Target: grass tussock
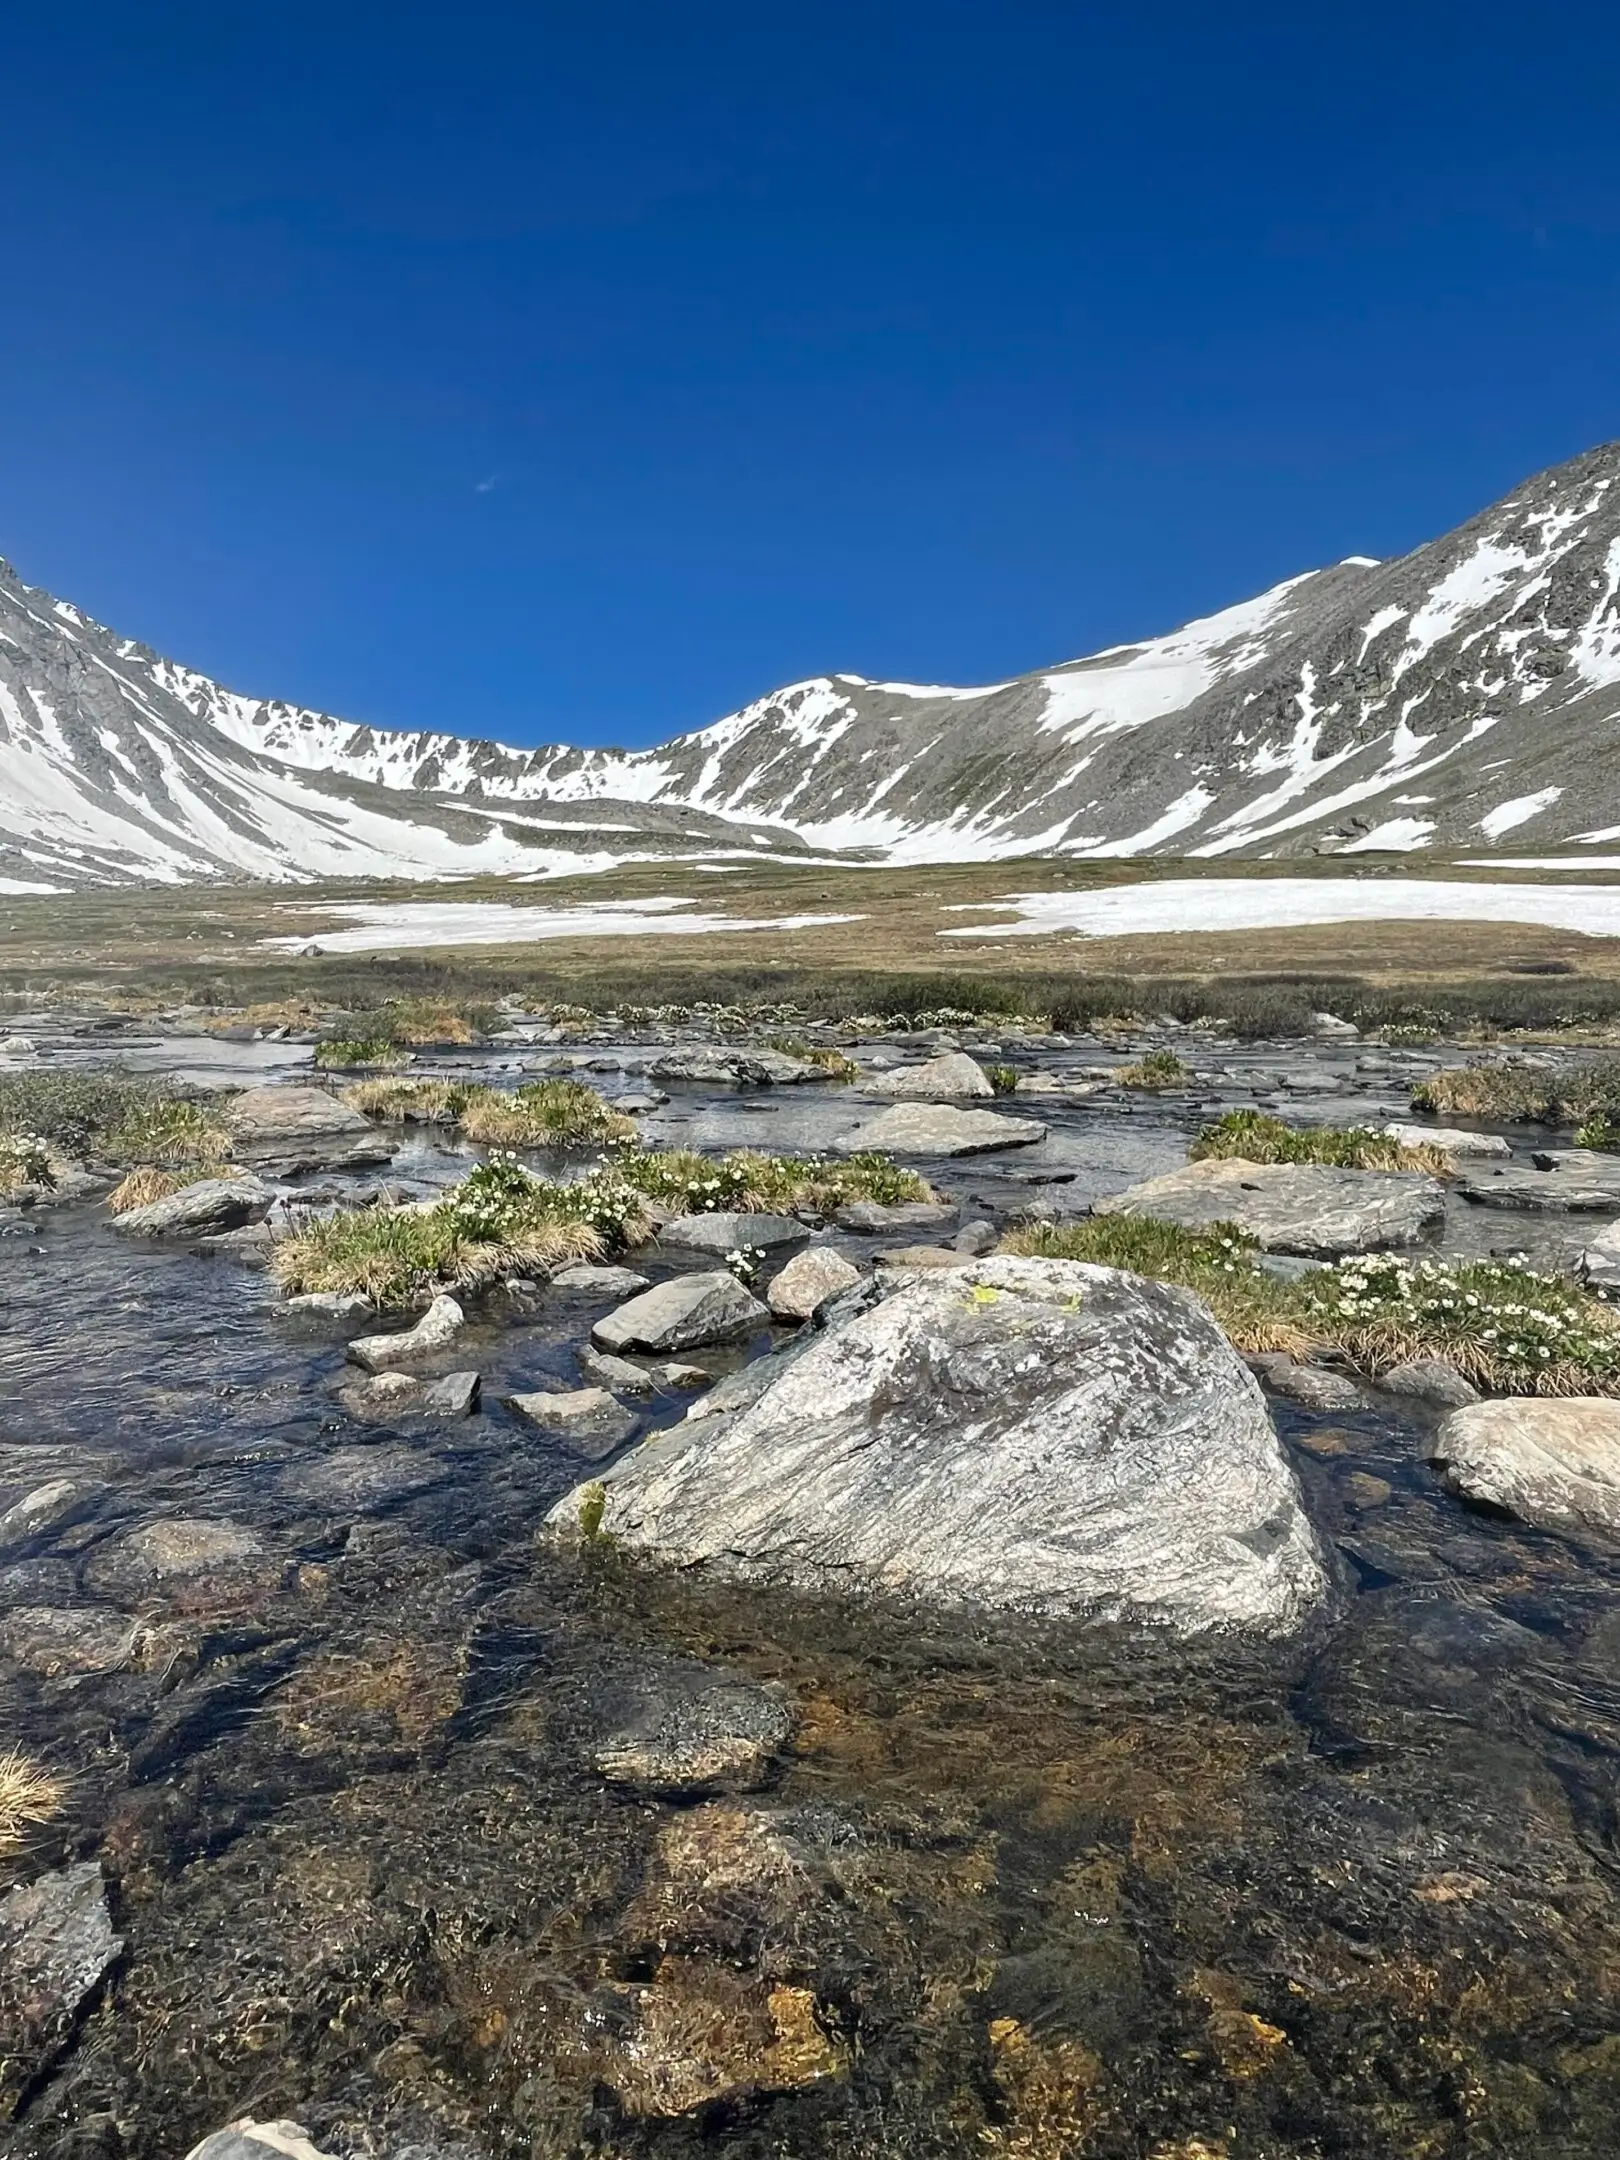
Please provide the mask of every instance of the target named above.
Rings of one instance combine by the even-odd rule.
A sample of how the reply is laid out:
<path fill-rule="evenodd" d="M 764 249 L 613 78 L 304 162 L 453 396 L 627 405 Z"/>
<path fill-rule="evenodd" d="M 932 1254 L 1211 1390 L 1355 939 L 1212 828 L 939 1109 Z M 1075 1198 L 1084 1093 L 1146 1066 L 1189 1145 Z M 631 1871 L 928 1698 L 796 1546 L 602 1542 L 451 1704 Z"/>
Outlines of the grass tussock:
<path fill-rule="evenodd" d="M 395 1045 L 391 1038 L 379 1036 L 356 1037 L 345 1036 L 325 1039 L 315 1046 L 314 1062 L 318 1069 L 338 1071 L 403 1065 L 410 1062 L 412 1053 Z"/>
<path fill-rule="evenodd" d="M 852 1084 L 861 1077 L 861 1069 L 857 1063 L 834 1045 L 813 1042 L 803 1035 L 789 1034 L 773 1034 L 765 1037 L 765 1047 L 802 1060 L 818 1068 L 838 1084 Z"/>
<path fill-rule="evenodd" d="M 1579 1059 L 1562 1072 L 1507 1060 L 1446 1069 L 1426 1077 L 1412 1092 L 1413 1107 L 1441 1114 L 1460 1115 L 1495 1121 L 1582 1125 L 1609 1119 L 1620 1123 L 1620 1057 L 1593 1056 Z"/>
<path fill-rule="evenodd" d="M 108 1195 L 107 1204 L 111 1214 L 121 1215 L 154 1203 L 199 1182 L 228 1174 L 232 1166 L 227 1162 L 215 1161 L 180 1165 L 170 1168 L 153 1165 L 142 1165 L 128 1172 Z"/>
<path fill-rule="evenodd" d="M 1113 1076 L 1115 1084 L 1131 1089 L 1149 1091 L 1182 1088 L 1193 1080 L 1192 1071 L 1175 1052 L 1165 1049 L 1156 1049 L 1148 1052 L 1135 1063 L 1118 1069 Z"/>
<path fill-rule="evenodd" d="M 508 1153 L 495 1154 L 431 1207 L 353 1209 L 321 1218 L 277 1245 L 271 1266 L 285 1292 L 360 1292 L 381 1307 L 410 1305 L 439 1290 L 476 1291 L 512 1274 L 534 1274 L 577 1260 L 595 1259 L 647 1240 L 655 1227 L 651 1201 L 694 1213 L 736 1208 L 780 1209 L 802 1205 L 823 1211 L 848 1200 L 928 1198 L 925 1181 L 881 1156 L 857 1156 L 835 1163 L 741 1152 L 716 1160 L 693 1153 L 626 1148 L 612 1153 L 583 1177 L 567 1182 L 538 1177 Z"/>
<path fill-rule="evenodd" d="M 454 1125 L 473 1142 L 495 1146 L 556 1149 L 619 1145 L 635 1140 L 636 1126 L 628 1115 L 615 1111 L 596 1091 L 577 1079 L 559 1078 L 530 1083 L 508 1093 L 480 1083 L 462 1083 L 426 1078 L 380 1077 L 355 1084 L 344 1091 L 344 1100 L 367 1115 L 389 1122 L 422 1122 Z"/>
<path fill-rule="evenodd" d="M 1413 1171 L 1441 1177 L 1455 1169 L 1450 1156 L 1430 1145 L 1407 1146 L 1368 1128 L 1292 1128 L 1273 1115 L 1240 1108 L 1203 1127 L 1189 1147 L 1190 1160 L 1232 1158 L 1263 1164 L 1299 1163 L 1389 1171 Z"/>
<path fill-rule="evenodd" d="M 1574 1284 L 1515 1263 L 1416 1261 L 1389 1255 L 1354 1256 L 1284 1283 L 1259 1266 L 1253 1241 L 1230 1224 L 1199 1233 L 1145 1218 L 1098 1217 L 1071 1224 L 1031 1226 L 1004 1239 L 1002 1251 L 1089 1261 L 1181 1285 L 1200 1296 L 1239 1351 L 1338 1356 L 1371 1378 L 1415 1357 L 1445 1359 L 1485 1392 L 1502 1395 L 1620 1395 L 1620 1313 Z"/>
<path fill-rule="evenodd" d="M 0 1753 L 0 1856 L 10 1856 L 23 1848 L 28 1830 L 49 1822 L 61 1806 L 66 1792 L 63 1782 L 48 1772 L 41 1764 L 14 1747 Z"/>
<path fill-rule="evenodd" d="M 228 1131 L 212 1107 L 168 1083 L 116 1072 L 55 1072 L 0 1076 L 0 1146 L 13 1152 L 30 1144 L 80 1162 L 93 1156 L 128 1165 L 222 1160 L 230 1154 Z"/>
<path fill-rule="evenodd" d="M 1020 1077 L 1017 1067 L 1002 1062 L 985 1067 L 987 1077 L 994 1093 L 999 1096 L 1008 1096 L 1016 1092 Z"/>
<path fill-rule="evenodd" d="M 1201 1232 L 1143 1217 L 1100 1216 L 1060 1225 L 1037 1224 L 1011 1232 L 1001 1243 L 1001 1252 L 1047 1258 L 1086 1261 L 1184 1287 L 1200 1295 L 1236 1348 L 1249 1352 L 1306 1355 L 1319 1346 L 1322 1336 L 1306 1320 L 1293 1286 L 1280 1281 L 1259 1265 L 1255 1240 L 1233 1224 L 1220 1224 Z"/>
<path fill-rule="evenodd" d="M 232 1147 L 228 1126 L 208 1107 L 190 1099 L 150 1096 L 131 1104 L 116 1124 L 99 1136 L 100 1151 L 115 1162 L 158 1165 L 218 1164 L 228 1160 Z"/>

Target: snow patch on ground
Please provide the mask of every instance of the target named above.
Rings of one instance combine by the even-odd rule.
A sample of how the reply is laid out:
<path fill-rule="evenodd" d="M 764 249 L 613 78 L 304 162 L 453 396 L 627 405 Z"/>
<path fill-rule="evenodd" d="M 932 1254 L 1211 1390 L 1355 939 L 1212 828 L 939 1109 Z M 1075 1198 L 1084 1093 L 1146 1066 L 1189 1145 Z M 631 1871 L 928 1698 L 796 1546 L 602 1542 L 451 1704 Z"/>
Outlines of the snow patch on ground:
<path fill-rule="evenodd" d="M 262 939 L 261 946 L 303 951 L 313 944 L 323 953 L 428 947 L 526 943 L 560 938 L 711 934 L 766 930 L 788 931 L 864 920 L 859 914 L 812 914 L 752 920 L 697 912 L 691 899 L 665 896 L 636 901 L 607 901 L 551 909 L 482 902 L 356 903 L 322 905 L 317 912 L 355 924 L 352 928 Z"/>
<path fill-rule="evenodd" d="M 1533 793 L 1502 803 L 1479 820 L 1479 829 L 1491 840 L 1499 839 L 1503 834 L 1530 820 L 1558 801 L 1564 790 L 1557 786 L 1549 786 Z"/>
<path fill-rule="evenodd" d="M 1014 911 L 1019 921 L 943 929 L 941 937 L 1000 938 L 1069 932 L 1088 937 L 1240 930 L 1378 920 L 1416 920 L 1531 923 L 1593 936 L 1620 937 L 1620 886 L 1587 887 L 1409 879 L 1209 878 L 1145 883 L 1092 892 L 1016 894 L 983 906 Z"/>

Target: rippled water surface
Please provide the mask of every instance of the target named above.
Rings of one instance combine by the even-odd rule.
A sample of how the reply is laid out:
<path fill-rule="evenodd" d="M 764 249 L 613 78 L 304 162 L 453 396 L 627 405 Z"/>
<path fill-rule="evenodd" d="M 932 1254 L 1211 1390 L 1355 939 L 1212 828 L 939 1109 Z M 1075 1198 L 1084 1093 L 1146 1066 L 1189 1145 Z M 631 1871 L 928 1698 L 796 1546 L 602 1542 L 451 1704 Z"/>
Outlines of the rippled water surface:
<path fill-rule="evenodd" d="M 0 1563 L 0 1730 L 68 1775 L 68 1806 L 6 1879 L 82 1855 L 102 1859 L 126 1956 L 102 2002 L 8 2135 L 25 2160 L 166 2160 L 232 2117 L 294 2115 L 337 2153 L 940 2156 L 1597 2156 L 1620 2151 L 1620 1672 L 1615 1555 L 1464 1511 L 1425 1467 L 1426 1413 L 1388 1404 L 1332 1421 L 1276 1410 L 1342 1582 L 1330 1619 L 1287 1652 L 804 1603 L 629 1568 L 610 1550 L 563 1551 L 536 1530 L 581 1466 L 502 1407 L 514 1388 L 578 1385 L 574 1356 L 600 1306 L 556 1294 L 492 1299 L 454 1351 L 484 1376 L 482 1414 L 453 1424 L 355 1425 L 337 1404 L 344 1330 L 284 1314 L 262 1275 L 228 1260 L 127 1246 L 92 1208 L 63 1208 L 0 1240 L 0 1505 L 58 1476 L 96 1488 L 75 1521 Z M 762 1792 L 677 1804 L 615 1791 L 590 1759 L 628 1703 L 692 1673 L 694 1662 L 785 1688 L 798 1722 L 778 1781 Z M 1042 1109 L 1056 1129 L 1040 1150 L 955 1167 L 952 1190 L 1011 1208 L 1046 1175 L 1084 1199 L 1181 1158 L 1172 1113 Z M 259 1540 L 248 1574 L 174 1602 L 129 1592 L 105 1558 L 128 1525 L 160 1518 L 230 1521 Z M 756 1105 L 677 1094 L 654 1130 L 689 1144 L 818 1147 L 850 1122 L 848 1099 L 805 1091 Z M 44 1611 L 70 1646 L 73 1614 L 125 1630 L 116 1658 L 41 1654 Z M 409 1183 L 441 1181 L 458 1163 L 418 1137 L 394 1167 Z M 652 1403 L 649 1424 L 684 1413 L 673 1394 Z"/>

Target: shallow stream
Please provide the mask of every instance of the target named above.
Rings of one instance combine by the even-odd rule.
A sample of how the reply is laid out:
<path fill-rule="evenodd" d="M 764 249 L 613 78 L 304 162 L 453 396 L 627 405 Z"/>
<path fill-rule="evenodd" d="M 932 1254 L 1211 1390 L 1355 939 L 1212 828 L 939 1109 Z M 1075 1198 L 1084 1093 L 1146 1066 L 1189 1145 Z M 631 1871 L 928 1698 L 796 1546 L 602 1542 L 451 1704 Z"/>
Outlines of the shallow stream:
<path fill-rule="evenodd" d="M 483 1376 L 482 1412 L 458 1423 L 357 1425 L 336 1404 L 345 1330 L 286 1316 L 265 1276 L 233 1261 L 113 1239 L 99 1207 L 60 1207 L 0 1240 L 0 1509 L 55 1477 L 86 1483 L 72 1519 L 0 1559 L 0 1732 L 69 1779 L 65 1813 L 0 1870 L 0 1888 L 74 1858 L 101 1860 L 125 1953 L 106 1991 L 5 2132 L 20 2160 L 172 2160 L 229 2119 L 296 2117 L 327 2150 L 392 2156 L 648 2154 L 1267 2160 L 1282 2155 L 1590 2159 L 1620 2151 L 1620 1579 L 1615 1553 L 1471 1513 L 1441 1491 L 1424 1461 L 1430 1412 L 1390 1401 L 1330 1419 L 1274 1406 L 1341 1581 L 1330 1617 L 1288 1650 L 1195 1646 L 1121 1630 L 982 1622 L 720 1589 L 536 1535 L 581 1464 L 502 1407 L 514 1388 L 579 1385 L 575 1354 L 602 1306 L 555 1293 L 492 1299 L 454 1352 Z M 693 1660 L 785 1688 L 798 1721 L 777 1782 L 761 1793 L 677 1804 L 615 1790 L 591 1759 L 628 1704 L 688 1679 Z M 1030 1105 L 1053 1129 L 1043 1146 L 929 1170 L 968 1214 L 1012 1212 L 1037 1191 L 1083 1201 L 1179 1162 L 1198 1099 L 1125 1111 L 1116 1100 Z M 852 1121 L 841 1090 L 745 1097 L 676 1089 L 648 1136 L 702 1147 L 816 1148 Z M 224 1520 L 251 1534 L 241 1564 L 173 1599 L 147 1595 L 107 1558 L 132 1523 Z M 1578 1229 L 1481 1210 L 1447 1228 L 1453 1247 L 1581 1241 Z M 467 1160 L 418 1134 L 387 1174 L 426 1187 Z M 1304 1114 L 1397 1113 L 1375 1079 L 1328 1089 Z M 1236 1101 L 1271 1085 L 1281 1055 L 1224 1050 Z M 191 1046 L 163 1045 L 148 1067 L 195 1066 Z M 654 1400 L 648 1425 L 683 1415 L 686 1397 Z M 1349 1051 L 1316 1061 L 1332 1077 L 1354 1075 Z"/>

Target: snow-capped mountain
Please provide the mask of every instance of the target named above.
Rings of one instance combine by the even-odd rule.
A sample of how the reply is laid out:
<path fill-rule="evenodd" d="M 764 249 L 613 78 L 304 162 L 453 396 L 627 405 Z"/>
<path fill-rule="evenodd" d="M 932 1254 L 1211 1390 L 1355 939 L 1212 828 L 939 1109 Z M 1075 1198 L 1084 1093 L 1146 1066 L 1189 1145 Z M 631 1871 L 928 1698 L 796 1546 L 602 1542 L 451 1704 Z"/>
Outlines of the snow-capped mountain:
<path fill-rule="evenodd" d="M 707 728 L 642 753 L 505 747 L 459 734 L 379 731 L 278 702 L 244 698 L 93 624 L 68 605 L 0 576 L 0 876 L 14 886 L 201 877 L 454 876 L 481 869 L 540 875 L 662 853 L 853 852 L 899 862 L 1033 854 L 1217 856 L 1585 844 L 1620 838 L 1620 445 L 1608 445 L 1543 474 L 1447 537 L 1389 563 L 1354 556 L 1165 636 L 978 689 L 882 683 L 840 674 L 792 685 Z"/>

